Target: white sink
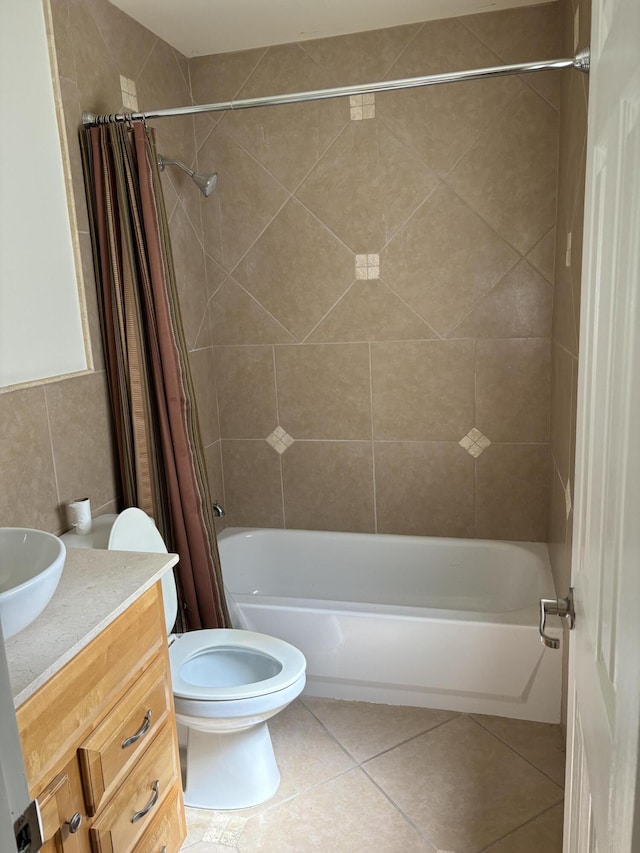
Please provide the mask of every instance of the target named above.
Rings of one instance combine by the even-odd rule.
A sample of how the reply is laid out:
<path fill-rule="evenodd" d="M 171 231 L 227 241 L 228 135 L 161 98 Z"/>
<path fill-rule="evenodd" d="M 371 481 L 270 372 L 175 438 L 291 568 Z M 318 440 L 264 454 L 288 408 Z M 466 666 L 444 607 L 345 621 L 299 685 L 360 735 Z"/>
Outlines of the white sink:
<path fill-rule="evenodd" d="M 19 632 L 37 618 L 52 598 L 60 579 L 66 555 L 65 545 L 57 536 L 40 530 L 25 528 L 0 528 L 0 620 L 5 640 Z"/>

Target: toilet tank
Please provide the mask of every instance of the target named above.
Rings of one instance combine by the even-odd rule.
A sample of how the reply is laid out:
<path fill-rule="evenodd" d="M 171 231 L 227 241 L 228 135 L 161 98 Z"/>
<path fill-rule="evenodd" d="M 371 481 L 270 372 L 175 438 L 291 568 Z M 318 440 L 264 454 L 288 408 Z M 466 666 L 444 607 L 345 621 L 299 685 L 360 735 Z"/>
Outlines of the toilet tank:
<path fill-rule="evenodd" d="M 87 534 L 78 534 L 72 531 L 62 534 L 61 538 L 67 547 L 72 548 L 121 550 L 160 553 L 167 553 L 167 549 L 152 519 L 141 510 L 133 508 L 120 514 L 103 514 L 92 519 L 92 531 Z M 173 570 L 168 570 L 161 579 L 167 635 L 171 633 L 176 620 L 178 604 L 176 587 Z M 114 525 L 117 519 L 119 519 L 114 536 Z M 123 525 L 127 526 L 123 532 Z"/>

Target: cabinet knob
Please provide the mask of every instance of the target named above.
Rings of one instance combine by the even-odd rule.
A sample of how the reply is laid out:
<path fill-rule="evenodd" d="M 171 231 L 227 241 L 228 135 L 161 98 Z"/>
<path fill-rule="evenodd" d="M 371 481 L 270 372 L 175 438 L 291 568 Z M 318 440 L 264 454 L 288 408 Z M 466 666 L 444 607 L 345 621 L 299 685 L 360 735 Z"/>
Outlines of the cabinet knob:
<path fill-rule="evenodd" d="M 82 817 L 80 813 L 76 812 L 70 819 L 65 822 L 69 829 L 69 832 L 72 834 L 76 833 L 79 829 L 82 823 Z"/>

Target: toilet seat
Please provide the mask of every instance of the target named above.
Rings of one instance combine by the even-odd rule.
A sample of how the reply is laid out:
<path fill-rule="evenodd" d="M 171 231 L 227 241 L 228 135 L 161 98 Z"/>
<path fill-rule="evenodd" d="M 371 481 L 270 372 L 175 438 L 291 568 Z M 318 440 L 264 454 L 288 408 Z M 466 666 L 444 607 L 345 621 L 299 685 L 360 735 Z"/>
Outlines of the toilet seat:
<path fill-rule="evenodd" d="M 179 636 L 171 645 L 169 651 L 174 696 L 186 699 L 215 702 L 252 698 L 284 690 L 299 680 L 306 668 L 305 658 L 299 650 L 282 640 L 259 633 L 234 629 L 202 629 Z M 225 653 L 224 658 L 232 661 L 235 653 L 242 672 L 239 683 L 216 686 L 194 683 L 193 673 L 189 671 L 189 663 L 202 656 L 211 658 L 202 662 L 203 667 L 211 671 L 224 668 L 224 660 L 221 667 L 215 657 L 219 651 Z M 259 680 L 250 680 L 252 670 Z"/>
<path fill-rule="evenodd" d="M 184 799 L 185 805 L 206 809 L 232 809 L 247 808 L 267 801 L 279 787 L 280 775 L 266 722 L 297 698 L 305 686 L 306 661 L 302 653 L 288 643 L 265 634 L 235 629 L 200 629 L 176 636 L 170 634 L 179 608 L 173 571 L 167 571 L 161 579 L 176 721 L 188 729 Z M 95 534 L 86 536 L 70 533 L 63 535 L 70 547 L 94 547 L 128 551 L 167 552 L 166 546 L 152 519 L 138 508 L 130 507 L 119 515 L 95 519 Z"/>

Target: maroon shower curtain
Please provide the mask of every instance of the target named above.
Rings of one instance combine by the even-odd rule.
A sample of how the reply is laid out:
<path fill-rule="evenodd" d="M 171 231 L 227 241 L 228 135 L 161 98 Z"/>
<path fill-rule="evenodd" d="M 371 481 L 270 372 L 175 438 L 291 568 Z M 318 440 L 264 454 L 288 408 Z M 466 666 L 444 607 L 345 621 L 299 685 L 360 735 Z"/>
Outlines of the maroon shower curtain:
<path fill-rule="evenodd" d="M 153 131 L 140 121 L 92 127 L 85 132 L 83 150 L 106 363 L 125 506 L 138 506 L 153 517 L 170 550 L 179 553 L 177 577 L 182 609 L 181 628 L 196 629 L 229 625 L 194 393 L 180 313 L 168 225 L 160 183 Z"/>

